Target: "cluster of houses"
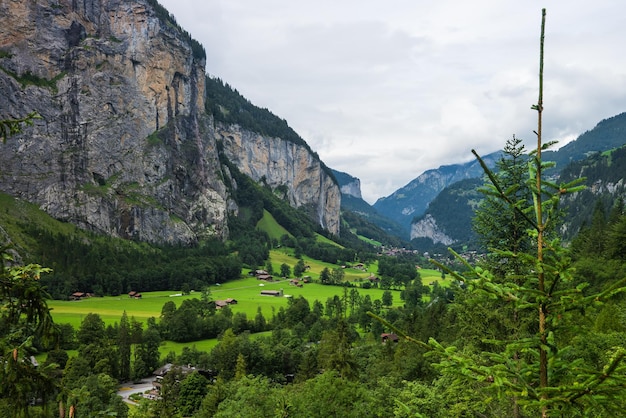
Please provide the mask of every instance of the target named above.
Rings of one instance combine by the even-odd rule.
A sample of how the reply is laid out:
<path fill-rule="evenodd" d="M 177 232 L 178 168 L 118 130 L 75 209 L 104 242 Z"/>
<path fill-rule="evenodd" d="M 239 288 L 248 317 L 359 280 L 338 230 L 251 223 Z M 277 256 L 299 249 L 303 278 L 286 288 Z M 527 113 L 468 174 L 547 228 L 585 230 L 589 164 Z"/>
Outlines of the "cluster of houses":
<path fill-rule="evenodd" d="M 129 297 L 135 299 L 141 299 L 142 297 L 141 293 L 140 293 L 136 291 L 130 291 L 128 294 Z"/>

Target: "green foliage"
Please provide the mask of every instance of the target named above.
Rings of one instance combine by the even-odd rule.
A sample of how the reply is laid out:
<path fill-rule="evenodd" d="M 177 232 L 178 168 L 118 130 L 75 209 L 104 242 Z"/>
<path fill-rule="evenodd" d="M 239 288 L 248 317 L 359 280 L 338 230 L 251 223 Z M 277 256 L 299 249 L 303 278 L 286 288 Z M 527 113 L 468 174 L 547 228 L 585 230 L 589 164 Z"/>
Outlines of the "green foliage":
<path fill-rule="evenodd" d="M 58 74 L 53 78 L 49 80 L 38 76 L 29 71 L 26 72 L 20 75 L 4 68 L 0 66 L 0 70 L 1 70 L 10 76 L 14 78 L 17 82 L 21 84 L 22 88 L 30 85 L 38 87 L 47 88 L 51 90 L 55 95 L 58 91 L 57 82 L 67 74 L 64 71 Z"/>
<path fill-rule="evenodd" d="M 474 414 L 500 416 L 610 416 L 623 407 L 626 366 L 622 363 L 626 352 L 622 345 L 608 342 L 600 352 L 600 358 L 594 359 L 580 349 L 581 341 L 572 337 L 588 332 L 581 312 L 588 312 L 626 290 L 626 279 L 617 278 L 598 291 L 589 291 L 587 282 L 575 282 L 572 262 L 568 250 L 562 246 L 557 234 L 561 217 L 559 205 L 562 196 L 581 191 L 581 180 L 575 179 L 567 183 L 556 184 L 546 179 L 544 172 L 553 165 L 542 160 L 542 153 L 550 144 L 542 144 L 541 125 L 543 106 L 543 54 L 545 11 L 542 20 L 539 101 L 532 108 L 538 112 L 537 149 L 529 156 L 528 179 L 522 182 L 521 165 L 517 161 L 522 155 L 518 140 L 507 143 L 511 160 L 499 162 L 503 170 L 500 175 L 494 174 L 480 157 L 475 153 L 492 185 L 485 189 L 489 197 L 482 209 L 487 213 L 477 215 L 479 231 L 484 234 L 492 255 L 484 268 L 467 264 L 468 272 L 447 271 L 468 287 L 455 302 L 461 309 L 456 312 L 469 328 L 466 332 L 476 334 L 470 343 L 444 344 L 432 338 L 427 343 L 411 337 L 400 331 L 402 337 L 426 350 L 443 377 L 469 395 L 462 403 L 465 411 L 472 410 Z M 492 411 L 478 409 L 477 399 L 495 407 Z M 381 320 L 384 324 L 394 329 L 390 321 Z"/>
<path fill-rule="evenodd" d="M 46 300 L 48 296 L 41 284 L 40 275 L 50 270 L 34 264 L 23 266 L 17 266 L 9 249 L 4 247 L 0 249 L 0 379 L 0 397 L 15 416 L 27 416 L 31 399 L 40 397 L 47 401 L 59 388 L 53 377 L 54 364 L 39 368 L 30 360 L 37 352 L 37 347 L 48 346 L 55 339 L 55 329 Z"/>
<path fill-rule="evenodd" d="M 34 119 L 42 118 L 36 112 L 32 112 L 23 118 L 0 120 L 0 135 L 2 138 L 3 143 L 6 143 L 7 138 L 11 136 L 16 134 L 21 133 L 24 126 L 32 126 Z"/>

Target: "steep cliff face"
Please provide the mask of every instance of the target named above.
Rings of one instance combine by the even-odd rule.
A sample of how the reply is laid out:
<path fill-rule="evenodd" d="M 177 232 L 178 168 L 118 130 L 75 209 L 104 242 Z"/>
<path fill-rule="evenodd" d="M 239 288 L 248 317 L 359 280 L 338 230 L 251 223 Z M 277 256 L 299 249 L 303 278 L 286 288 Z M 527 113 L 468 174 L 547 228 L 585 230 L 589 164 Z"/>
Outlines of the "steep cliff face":
<path fill-rule="evenodd" d="M 219 167 L 214 139 L 203 134 L 206 123 L 200 113 L 203 109 L 204 57 L 193 57 L 190 43 L 177 28 L 161 21 L 146 1 L 59 1 L 0 1 L 0 117 L 21 116 L 35 110 L 43 117 L 33 127 L 4 143 L 0 157 L 0 189 L 38 204 L 54 217 L 72 222 L 86 228 L 117 236 L 160 242 L 191 242 L 208 235 L 222 236 L 227 233 L 225 218 L 228 202 Z"/>
<path fill-rule="evenodd" d="M 357 178 L 347 173 L 335 170 L 331 170 L 333 174 L 337 180 L 340 187 L 340 190 L 343 195 L 351 196 L 358 199 L 362 199 L 360 179 Z"/>
<path fill-rule="evenodd" d="M 455 240 L 445 234 L 445 232 L 441 231 L 437 224 L 436 220 L 429 213 L 417 222 L 412 224 L 410 237 L 411 239 L 420 238 L 430 238 L 435 244 L 440 243 L 444 245 L 449 245 L 455 242 Z"/>
<path fill-rule="evenodd" d="M 41 1 L 0 1 L 0 118 L 20 117 L 36 110 L 42 118 L 0 147 L 0 190 L 36 203 L 56 218 L 72 222 L 84 228 L 116 236 L 156 242 L 193 242 L 208 236 L 228 236 L 227 214 L 238 209 L 229 198 L 218 156 L 216 139 L 221 138 L 204 110 L 205 59 L 191 39 L 148 0 L 67 0 Z M 307 205 L 323 226 L 334 232 L 339 232 L 339 194 L 309 153 L 275 139 L 265 139 L 269 150 L 281 150 L 280 158 L 259 149 L 260 155 L 254 157 L 254 146 L 241 146 L 244 155 L 229 154 L 246 173 L 289 187 L 289 200 L 296 206 Z M 278 162 L 263 169 L 259 166 L 264 159 Z M 250 132 L 238 136 L 255 137 Z"/>
<path fill-rule="evenodd" d="M 295 207 L 304 207 L 308 213 L 316 219 L 322 227 L 335 234 L 339 234 L 340 226 L 340 215 L 341 193 L 339 187 L 314 155 L 304 147 L 282 139 L 263 136 L 240 129 L 235 125 L 218 127 L 217 134 L 224 145 L 224 152 L 228 159 L 238 166 L 241 171 L 256 181 L 263 181 L 273 189 L 285 190 L 286 194 L 285 198 Z"/>

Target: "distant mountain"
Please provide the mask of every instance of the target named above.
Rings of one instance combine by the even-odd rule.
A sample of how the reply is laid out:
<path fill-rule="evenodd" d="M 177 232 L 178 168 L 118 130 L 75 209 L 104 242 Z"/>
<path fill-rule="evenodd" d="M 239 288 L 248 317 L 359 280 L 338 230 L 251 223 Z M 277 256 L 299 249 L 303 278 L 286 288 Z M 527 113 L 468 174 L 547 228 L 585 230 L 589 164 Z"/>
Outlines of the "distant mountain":
<path fill-rule="evenodd" d="M 563 230 L 566 239 L 571 238 L 579 229 L 581 224 L 588 220 L 598 200 L 602 201 L 605 208 L 608 212 L 616 199 L 626 197 L 624 186 L 626 171 L 626 151 L 622 147 L 626 142 L 626 113 L 599 122 L 593 129 L 582 134 L 574 141 L 556 151 L 543 152 L 544 161 L 557 161 L 554 176 L 560 176 L 562 181 L 566 182 L 578 177 L 586 177 L 588 189 L 569 197 L 562 202 L 568 213 Z M 413 245 L 422 250 L 431 251 L 436 248 L 440 250 L 442 246 L 451 246 L 458 249 L 465 247 L 477 248 L 471 226 L 474 210 L 482 197 L 475 189 L 485 182 L 478 178 L 472 181 L 465 181 L 454 183 L 443 189 L 437 197 L 432 200 L 423 215 L 415 218 L 412 224 L 411 237 Z M 496 158 L 500 158 L 500 153 L 495 153 Z"/>
<path fill-rule="evenodd" d="M 440 166 L 439 168 L 426 171 L 415 179 L 389 196 L 378 199 L 373 206 L 380 214 L 398 223 L 403 229 L 404 239 L 409 236 L 413 219 L 424 214 L 430 202 L 446 187 L 460 180 L 482 177 L 483 171 L 477 161 L 473 160 L 467 163 Z M 500 153 L 493 153 L 482 157 L 488 165 L 492 168 Z"/>
<path fill-rule="evenodd" d="M 581 134 L 576 140 L 569 143 L 562 147 L 557 151 L 549 151 L 542 153 L 546 161 L 552 161 L 556 162 L 558 171 L 564 169 L 569 163 L 582 160 L 594 153 L 601 152 L 621 147 L 626 141 L 626 112 L 601 121 L 592 129 Z"/>
<path fill-rule="evenodd" d="M 416 248 L 426 251 L 433 251 L 433 246 L 440 244 L 447 247 L 453 245 L 461 250 L 468 245 L 473 248 L 476 237 L 471 225 L 473 220 L 474 213 L 484 196 L 477 189 L 484 184 L 483 178 L 473 178 L 459 181 L 447 187 L 431 202 L 425 214 L 420 217 L 418 221 L 412 224 L 411 233 L 411 238 L 415 243 Z"/>
<path fill-rule="evenodd" d="M 337 180 L 340 187 L 340 190 L 343 195 L 351 196 L 358 199 L 362 200 L 362 196 L 360 186 L 360 179 L 354 177 L 347 173 L 335 170 L 331 170 Z M 365 202 L 368 206 L 370 205 Z"/>
<path fill-rule="evenodd" d="M 334 170 L 331 171 L 337 180 L 341 191 L 341 212 L 342 224 L 350 230 L 357 234 L 382 243 L 386 245 L 399 246 L 406 246 L 409 240 L 400 238 L 404 233 L 401 226 L 395 222 L 381 215 L 368 203 L 362 199 L 359 179 L 347 173 Z"/>
<path fill-rule="evenodd" d="M 584 160 L 569 164 L 561 173 L 560 181 L 567 182 L 577 178 L 584 177 L 587 188 L 580 192 L 566 196 L 562 203 L 567 213 L 565 227 L 563 232 L 566 239 L 572 239 L 583 225 L 590 221 L 595 207 L 599 203 L 607 216 L 615 205 L 620 201 L 624 204 L 626 197 L 626 146 L 602 153 L 597 152 Z"/>

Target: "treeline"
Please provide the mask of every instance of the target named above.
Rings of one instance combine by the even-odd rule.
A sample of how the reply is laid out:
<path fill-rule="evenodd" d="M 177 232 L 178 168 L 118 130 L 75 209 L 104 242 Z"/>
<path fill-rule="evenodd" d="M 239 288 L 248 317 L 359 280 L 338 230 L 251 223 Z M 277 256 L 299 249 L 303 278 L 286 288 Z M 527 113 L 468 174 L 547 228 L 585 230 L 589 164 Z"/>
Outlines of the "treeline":
<path fill-rule="evenodd" d="M 132 290 L 149 291 L 179 289 L 186 285 L 194 289 L 200 289 L 205 286 L 239 278 L 241 274 L 242 264 L 240 258 L 218 240 L 207 240 L 193 247 L 157 246 L 142 244 L 88 234 L 72 235 L 51 232 L 46 229 L 28 225 L 30 235 L 38 237 L 38 253 L 35 257 L 54 270 L 42 279 L 52 297 L 56 299 L 66 299 L 76 291 L 93 293 L 99 296 L 124 294 Z"/>

